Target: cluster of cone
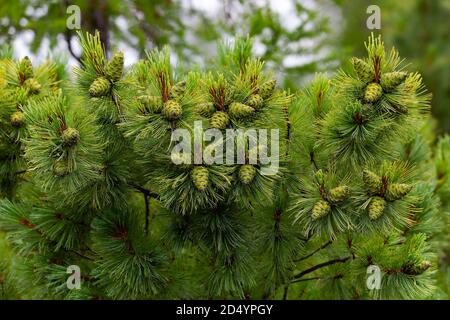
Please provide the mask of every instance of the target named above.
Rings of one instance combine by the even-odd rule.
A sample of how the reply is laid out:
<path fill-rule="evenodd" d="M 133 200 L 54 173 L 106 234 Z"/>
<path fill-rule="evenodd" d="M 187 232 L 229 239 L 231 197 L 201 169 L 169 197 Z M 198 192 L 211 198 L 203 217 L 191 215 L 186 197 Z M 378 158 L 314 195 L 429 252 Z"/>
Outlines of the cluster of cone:
<path fill-rule="evenodd" d="M 124 62 L 124 58 L 123 53 L 118 53 L 114 54 L 112 58 L 107 64 L 104 71 L 104 76 L 97 77 L 91 84 L 89 90 L 89 94 L 93 97 L 99 97 L 106 96 L 109 92 L 113 83 L 114 83 L 121 79 L 123 71 Z"/>
<path fill-rule="evenodd" d="M 375 67 L 371 62 L 370 64 L 363 60 L 355 57 L 352 60 L 353 67 L 359 79 L 366 84 L 364 91 L 363 98 L 365 102 L 371 104 L 375 103 L 380 100 L 384 92 L 389 92 L 395 89 L 399 85 L 404 82 L 408 75 L 408 72 L 396 71 L 382 74 L 381 77 L 377 77 L 375 73 Z M 380 78 L 379 80 L 376 78 Z"/>
<path fill-rule="evenodd" d="M 204 191 L 207 187 L 209 183 L 209 171 L 207 167 L 203 166 L 196 166 L 191 170 L 190 175 L 192 182 L 197 190 Z M 240 182 L 245 185 L 249 185 L 254 179 L 257 173 L 257 170 L 255 166 L 249 164 L 245 164 L 239 167 L 238 176 Z"/>
<path fill-rule="evenodd" d="M 17 74 L 19 82 L 21 85 L 22 95 L 26 96 L 29 95 L 35 95 L 40 93 L 42 88 L 41 84 L 34 78 L 34 73 L 32 64 L 29 58 L 26 56 L 18 63 L 18 70 Z M 16 110 L 10 117 L 10 121 L 11 125 L 18 128 L 23 126 L 25 122 L 25 116 L 21 110 Z"/>
<path fill-rule="evenodd" d="M 237 102 L 233 102 L 229 104 L 226 111 L 218 110 L 217 109 L 212 102 L 204 103 L 198 106 L 198 112 L 203 116 L 210 118 L 210 127 L 222 130 L 227 128 L 232 118 L 234 120 L 244 119 L 254 114 L 256 110 L 261 109 L 264 105 L 264 101 L 272 96 L 276 85 L 276 80 L 270 80 L 263 83 L 257 88 L 256 92 L 252 94 L 246 99 L 245 103 Z"/>
<path fill-rule="evenodd" d="M 326 216 L 331 212 L 332 206 L 340 203 L 346 200 L 350 195 L 350 188 L 345 185 L 338 186 L 333 188 L 329 190 L 324 191 L 324 175 L 322 170 L 318 170 L 315 175 L 319 185 L 319 189 L 321 189 L 321 193 L 322 199 L 318 200 L 314 205 L 312 209 L 311 217 L 313 220 L 317 220 Z"/>
<path fill-rule="evenodd" d="M 74 128 L 69 127 L 69 128 L 64 129 L 61 134 L 61 139 L 64 146 L 70 148 L 76 145 L 77 143 L 80 139 L 80 134 L 78 130 Z M 57 159 L 53 164 L 53 172 L 55 176 L 61 177 L 65 176 L 70 173 L 69 172 L 69 168 L 67 162 L 63 159 Z"/>
<path fill-rule="evenodd" d="M 182 115 L 182 107 L 180 103 L 180 99 L 184 96 L 186 89 L 186 81 L 181 81 L 173 85 L 172 85 L 169 91 L 169 99 L 164 102 L 161 96 L 156 96 L 144 95 L 137 97 L 140 103 L 144 112 L 150 114 L 161 114 L 168 120 L 175 120 L 179 119 Z"/>
<path fill-rule="evenodd" d="M 399 200 L 405 197 L 411 190 L 412 186 L 408 184 L 398 183 L 384 183 L 382 178 L 376 174 L 368 170 L 363 170 L 363 180 L 366 187 L 371 195 L 373 195 L 370 200 L 369 204 L 367 208 L 370 219 L 375 220 L 379 219 L 383 214 L 388 206 L 388 202 Z"/>
<path fill-rule="evenodd" d="M 31 94 L 39 94 L 42 88 L 41 84 L 34 78 L 34 76 L 33 67 L 31 61 L 26 55 L 19 63 L 18 77 L 20 82 L 27 92 Z"/>

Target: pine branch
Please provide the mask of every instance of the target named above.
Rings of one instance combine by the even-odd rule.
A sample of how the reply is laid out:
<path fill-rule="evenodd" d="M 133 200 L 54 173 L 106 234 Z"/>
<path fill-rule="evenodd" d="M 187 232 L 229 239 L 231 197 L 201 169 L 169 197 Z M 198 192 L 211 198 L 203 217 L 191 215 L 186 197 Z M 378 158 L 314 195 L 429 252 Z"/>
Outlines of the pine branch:
<path fill-rule="evenodd" d="M 319 169 L 315 160 L 314 152 L 312 150 L 310 153 L 310 161 L 313 165 L 315 169 L 315 170 L 319 170 Z"/>
<path fill-rule="evenodd" d="M 72 56 L 74 58 L 81 64 L 81 57 L 74 52 L 71 41 L 72 37 L 69 32 L 68 30 L 65 34 L 65 38 L 69 52 Z"/>
<path fill-rule="evenodd" d="M 150 215 L 149 202 L 148 196 L 147 194 L 143 194 L 144 198 L 145 206 L 145 220 L 144 233 L 147 234 L 148 234 L 149 224 Z"/>
<path fill-rule="evenodd" d="M 353 256 L 346 256 L 348 257 L 344 257 L 327 261 L 328 262 L 321 263 L 303 271 L 294 276 L 293 279 L 299 279 L 303 277 L 305 275 L 313 272 L 321 268 L 329 266 L 335 264 L 339 263 L 343 263 L 349 260 Z"/>
<path fill-rule="evenodd" d="M 147 196 L 155 199 L 159 199 L 160 196 L 157 193 L 145 188 L 131 182 L 130 181 L 129 185 L 140 192 Z"/>
<path fill-rule="evenodd" d="M 296 260 L 293 261 L 295 262 L 299 262 L 305 260 L 309 258 L 321 250 L 327 247 L 334 242 L 332 241 L 331 240 L 324 244 L 320 247 L 309 254 L 303 257 Z"/>
<path fill-rule="evenodd" d="M 321 277 L 312 277 L 308 278 L 298 279 L 290 282 L 290 284 L 301 282 L 316 280 L 320 280 L 324 278 Z"/>
<path fill-rule="evenodd" d="M 81 258 L 91 261 L 96 261 L 92 258 L 82 254 L 75 250 L 66 250 L 68 251 L 75 254 Z"/>

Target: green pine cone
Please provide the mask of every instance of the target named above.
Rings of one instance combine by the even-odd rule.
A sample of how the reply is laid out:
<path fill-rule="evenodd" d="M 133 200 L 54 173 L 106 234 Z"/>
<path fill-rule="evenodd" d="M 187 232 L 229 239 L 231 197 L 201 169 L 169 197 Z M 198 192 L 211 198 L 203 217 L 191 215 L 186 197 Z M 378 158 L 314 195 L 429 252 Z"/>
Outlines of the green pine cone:
<path fill-rule="evenodd" d="M 213 103 L 211 102 L 203 102 L 205 103 L 198 104 L 196 107 L 196 109 L 197 113 L 204 117 L 210 117 L 215 111 L 216 110 Z"/>
<path fill-rule="evenodd" d="M 10 118 L 10 122 L 12 126 L 16 127 L 20 127 L 24 125 L 25 121 L 25 116 L 23 112 L 19 111 L 15 111 L 11 116 Z"/>
<path fill-rule="evenodd" d="M 30 79 L 25 80 L 24 85 L 25 88 L 29 93 L 34 94 L 39 94 L 42 88 L 41 84 L 35 79 L 33 78 L 28 78 Z"/>
<path fill-rule="evenodd" d="M 369 83 L 365 89 L 364 96 L 364 100 L 369 103 L 374 103 L 378 101 L 381 97 L 383 92 L 382 87 L 377 83 Z"/>
<path fill-rule="evenodd" d="M 168 100 L 164 105 L 162 111 L 163 115 L 169 120 L 174 120 L 179 119 L 182 115 L 182 108 L 180 104 L 177 101 L 173 100 Z"/>
<path fill-rule="evenodd" d="M 184 81 L 181 81 L 171 87 L 170 92 L 169 94 L 172 99 L 177 99 L 181 98 L 184 94 L 186 90 L 186 81 L 182 80 Z"/>
<path fill-rule="evenodd" d="M 211 128 L 214 128 L 222 130 L 226 128 L 228 125 L 230 120 L 228 115 L 226 112 L 220 111 L 216 111 L 212 116 L 210 120 L 210 124 Z"/>
<path fill-rule="evenodd" d="M 258 94 L 253 94 L 248 98 L 247 103 L 248 106 L 252 107 L 257 110 L 258 109 L 262 107 L 264 103 L 264 99 Z"/>
<path fill-rule="evenodd" d="M 209 172 L 207 168 L 202 166 L 197 166 L 192 169 L 191 174 L 191 178 L 193 183 L 197 189 L 201 191 L 205 190 L 208 185 L 209 179 Z"/>
<path fill-rule="evenodd" d="M 33 67 L 31 61 L 28 56 L 26 56 L 20 61 L 19 66 L 19 80 L 22 82 L 34 76 Z"/>
<path fill-rule="evenodd" d="M 398 200 L 401 199 L 409 193 L 412 189 L 412 185 L 406 184 L 399 184 L 395 183 L 393 184 L 389 184 L 387 188 L 385 196 L 387 200 L 392 201 Z"/>
<path fill-rule="evenodd" d="M 316 220 L 326 216 L 327 215 L 331 212 L 331 207 L 329 203 L 327 201 L 323 200 L 318 200 L 313 207 L 311 217 L 314 220 Z"/>
<path fill-rule="evenodd" d="M 385 210 L 387 204 L 385 200 L 385 199 L 375 196 L 377 197 L 372 197 L 368 207 L 369 218 L 373 220 L 376 220 L 381 217 Z"/>
<path fill-rule="evenodd" d="M 245 164 L 246 165 L 242 165 L 239 170 L 239 179 L 242 183 L 247 185 L 251 183 L 252 182 L 256 175 L 256 169 L 253 165 Z"/>
<path fill-rule="evenodd" d="M 368 170 L 363 170 L 363 181 L 364 183 L 371 193 L 377 193 L 379 192 L 382 185 L 382 181 L 380 177 L 374 173 Z"/>
<path fill-rule="evenodd" d="M 359 79 L 365 83 L 369 83 L 373 81 L 375 77 L 375 74 L 372 66 L 364 61 L 364 60 L 354 57 L 353 57 L 351 61 Z"/>
<path fill-rule="evenodd" d="M 270 97 L 273 93 L 276 85 L 276 81 L 274 80 L 270 80 L 268 81 L 267 81 L 260 86 L 259 85 L 258 91 L 259 95 L 264 99 L 266 99 Z"/>
<path fill-rule="evenodd" d="M 336 203 L 341 202 L 348 198 L 348 197 L 350 194 L 350 189 L 349 187 L 344 185 L 345 186 L 339 186 L 332 189 L 330 191 L 328 195 L 328 200 L 332 203 Z"/>
<path fill-rule="evenodd" d="M 56 176 L 61 177 L 66 176 L 69 172 L 68 168 L 67 163 L 60 161 L 56 161 L 53 166 L 53 172 Z"/>
<path fill-rule="evenodd" d="M 90 86 L 89 90 L 89 94 L 93 97 L 99 97 L 107 95 L 110 89 L 111 85 L 110 81 L 107 79 L 103 77 L 98 77 L 98 78 L 94 80 Z"/>
<path fill-rule="evenodd" d="M 159 113 L 162 111 L 163 107 L 163 102 L 161 97 L 157 96 L 142 95 L 142 96 L 137 97 L 138 101 L 143 104 L 147 111 L 154 113 Z"/>
<path fill-rule="evenodd" d="M 232 118 L 239 119 L 247 117 L 251 115 L 255 110 L 255 109 L 247 105 L 238 102 L 235 102 L 231 103 L 228 109 L 229 114 Z"/>
<path fill-rule="evenodd" d="M 122 76 L 124 64 L 124 56 L 122 52 L 119 52 L 115 54 L 106 66 L 105 71 L 106 77 L 113 82 L 120 80 Z"/>
<path fill-rule="evenodd" d="M 383 89 L 389 91 L 394 89 L 399 85 L 404 82 L 406 78 L 408 74 L 409 73 L 396 71 L 394 72 L 387 73 L 382 75 L 380 83 Z"/>
<path fill-rule="evenodd" d="M 71 147 L 69 146 L 74 146 L 79 140 L 80 139 L 80 135 L 78 130 L 73 128 L 67 128 L 62 132 L 61 137 L 62 140 L 65 145 Z"/>

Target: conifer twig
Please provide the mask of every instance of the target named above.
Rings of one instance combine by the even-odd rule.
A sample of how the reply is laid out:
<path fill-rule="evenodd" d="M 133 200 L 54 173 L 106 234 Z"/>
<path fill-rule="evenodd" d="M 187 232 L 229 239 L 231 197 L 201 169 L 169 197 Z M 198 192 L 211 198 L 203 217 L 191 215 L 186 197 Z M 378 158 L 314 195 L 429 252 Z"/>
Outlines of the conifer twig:
<path fill-rule="evenodd" d="M 290 284 L 301 282 L 316 280 L 320 280 L 324 278 L 320 277 L 311 277 L 309 278 L 297 279 L 290 282 Z"/>
<path fill-rule="evenodd" d="M 332 242 L 331 240 L 320 246 L 320 247 L 309 254 L 303 257 L 293 261 L 295 262 L 299 262 L 307 259 L 315 254 L 321 250 L 325 248 L 331 244 L 332 244 Z"/>
<path fill-rule="evenodd" d="M 159 194 L 158 194 L 155 192 L 140 186 L 131 182 L 130 181 L 129 185 L 137 190 L 142 193 L 150 197 L 157 199 L 159 199 Z"/>
<path fill-rule="evenodd" d="M 352 257 L 350 256 L 346 256 L 348 257 L 339 258 L 327 261 L 314 266 L 303 271 L 294 276 L 293 279 L 299 279 L 305 275 L 313 272 L 321 268 L 332 265 L 338 263 L 342 263 L 347 261 Z"/>
<path fill-rule="evenodd" d="M 144 195 L 145 209 L 145 220 L 144 233 L 147 234 L 148 234 L 149 224 L 150 211 L 149 206 L 149 202 L 148 195 L 146 194 L 142 194 Z"/>

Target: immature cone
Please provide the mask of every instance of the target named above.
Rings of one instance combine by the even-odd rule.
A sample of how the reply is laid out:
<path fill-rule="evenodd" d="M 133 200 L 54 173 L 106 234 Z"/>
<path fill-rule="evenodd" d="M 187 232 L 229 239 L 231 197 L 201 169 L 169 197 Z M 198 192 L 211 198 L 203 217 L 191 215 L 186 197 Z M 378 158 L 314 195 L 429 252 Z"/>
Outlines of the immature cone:
<path fill-rule="evenodd" d="M 350 188 L 347 186 L 339 186 L 330 190 L 330 191 L 328 195 L 328 200 L 333 203 L 337 203 L 343 201 L 348 198 L 348 197 L 350 194 Z"/>
<path fill-rule="evenodd" d="M 255 110 L 255 109 L 247 105 L 237 102 L 233 102 L 229 107 L 228 111 L 231 117 L 238 119 L 244 118 L 250 116 Z"/>
<path fill-rule="evenodd" d="M 247 105 L 253 107 L 254 109 L 258 109 L 262 107 L 264 102 L 264 99 L 258 94 L 254 94 L 250 96 L 247 101 Z"/>
<path fill-rule="evenodd" d="M 209 178 L 209 172 L 207 168 L 202 166 L 197 166 L 192 169 L 191 174 L 191 178 L 196 188 L 201 191 L 205 190 L 208 184 Z"/>
<path fill-rule="evenodd" d="M 405 196 L 411 191 L 412 187 L 412 185 L 406 184 L 399 184 L 395 183 L 393 184 L 389 184 L 387 188 L 385 196 L 387 200 L 392 201 L 398 200 L 403 198 Z"/>
<path fill-rule="evenodd" d="M 95 79 L 90 86 L 89 90 L 89 94 L 93 97 L 99 97 L 107 95 L 110 89 L 111 84 L 109 80 L 103 77 L 98 77 L 100 78 Z"/>
<path fill-rule="evenodd" d="M 385 200 L 386 199 L 384 199 L 380 197 L 372 197 L 368 207 L 369 218 L 373 220 L 376 220 L 381 217 L 382 213 L 383 214 L 387 204 Z"/>
<path fill-rule="evenodd" d="M 20 61 L 19 66 L 19 80 L 23 82 L 25 80 L 33 77 L 34 74 L 32 65 L 31 61 L 28 56 L 26 56 Z"/>
<path fill-rule="evenodd" d="M 16 111 L 11 115 L 10 120 L 11 125 L 15 127 L 21 127 L 25 122 L 25 117 L 24 113 L 20 111 Z"/>
<path fill-rule="evenodd" d="M 169 120 L 175 120 L 180 118 L 183 113 L 183 109 L 181 107 L 179 103 L 174 100 L 168 100 L 164 105 L 163 109 L 162 110 L 163 115 Z"/>
<path fill-rule="evenodd" d="M 108 63 L 106 66 L 105 71 L 106 77 L 110 80 L 114 82 L 120 80 L 121 77 L 122 79 L 123 65 L 123 53 L 121 52 L 117 52 Z"/>
<path fill-rule="evenodd" d="M 245 164 L 246 165 L 242 165 L 239 170 L 239 179 L 242 183 L 247 185 L 251 183 L 252 182 L 256 175 L 256 169 L 253 165 Z"/>
<path fill-rule="evenodd" d="M 378 101 L 381 98 L 382 94 L 382 87 L 377 83 L 369 83 L 365 89 L 364 96 L 364 100 L 369 103 L 374 103 Z"/>
<path fill-rule="evenodd" d="M 138 101 L 142 103 L 148 110 L 149 111 L 155 113 L 159 113 L 162 111 L 163 107 L 163 102 L 161 97 L 157 96 L 142 95 L 142 96 L 137 97 Z"/>
<path fill-rule="evenodd" d="M 29 92 L 33 94 L 37 94 L 41 91 L 42 87 L 41 85 L 37 80 L 33 78 L 30 78 L 26 80 L 25 79 L 24 86 L 28 91 Z"/>
<path fill-rule="evenodd" d="M 352 62 L 354 69 L 355 70 L 357 74 L 359 79 L 365 83 L 368 83 L 373 81 L 375 77 L 374 70 L 372 66 L 361 59 L 354 57 L 353 57 L 351 62 Z"/>
<path fill-rule="evenodd" d="M 315 220 L 319 219 L 329 214 L 331 210 L 330 204 L 327 201 L 323 200 L 318 200 L 313 207 L 311 217 L 314 221 Z"/>
<path fill-rule="evenodd" d="M 68 174 L 68 167 L 66 163 L 61 161 L 58 161 L 54 163 L 53 168 L 53 172 L 56 176 L 61 177 L 62 177 Z"/>
<path fill-rule="evenodd" d="M 211 128 L 212 128 L 221 129 L 219 130 L 225 129 L 228 125 L 230 121 L 229 117 L 227 113 L 222 111 L 216 111 L 212 116 L 210 120 L 210 124 Z"/>
<path fill-rule="evenodd" d="M 368 170 L 364 170 L 363 173 L 363 179 L 364 183 L 371 193 L 377 193 L 379 192 L 382 185 L 382 181 L 380 177 L 374 173 Z"/>
<path fill-rule="evenodd" d="M 323 184 L 324 182 L 324 174 L 322 169 L 320 169 L 314 173 L 314 176 L 316 180 L 319 184 Z"/>
<path fill-rule="evenodd" d="M 259 95 L 264 99 L 266 99 L 270 97 L 272 95 L 276 85 L 276 81 L 274 80 L 270 80 L 266 82 L 259 86 L 258 91 Z"/>
<path fill-rule="evenodd" d="M 173 99 L 181 98 L 184 94 L 186 90 L 186 81 L 181 81 L 171 87 L 169 95 Z"/>
<path fill-rule="evenodd" d="M 413 265 L 410 263 L 403 267 L 404 272 L 408 274 L 417 275 L 421 274 L 427 270 L 432 266 L 431 262 L 427 260 L 424 260 L 418 264 Z"/>
<path fill-rule="evenodd" d="M 419 266 L 419 269 L 423 272 L 430 268 L 432 265 L 430 261 L 425 260 L 421 262 Z"/>
<path fill-rule="evenodd" d="M 404 82 L 406 78 L 408 75 L 408 73 L 404 72 L 395 71 L 395 72 L 386 73 L 382 75 L 380 83 L 383 89 L 389 91 L 394 89 L 399 85 Z"/>
<path fill-rule="evenodd" d="M 75 145 L 79 140 L 80 138 L 79 131 L 76 129 L 72 128 L 68 128 L 64 130 L 61 135 L 61 138 L 63 142 L 66 146 L 71 146 Z"/>
<path fill-rule="evenodd" d="M 200 104 L 199 103 L 196 107 L 196 110 L 201 116 L 208 117 L 212 115 L 216 109 L 214 108 L 214 104 L 211 102 L 205 102 Z"/>

